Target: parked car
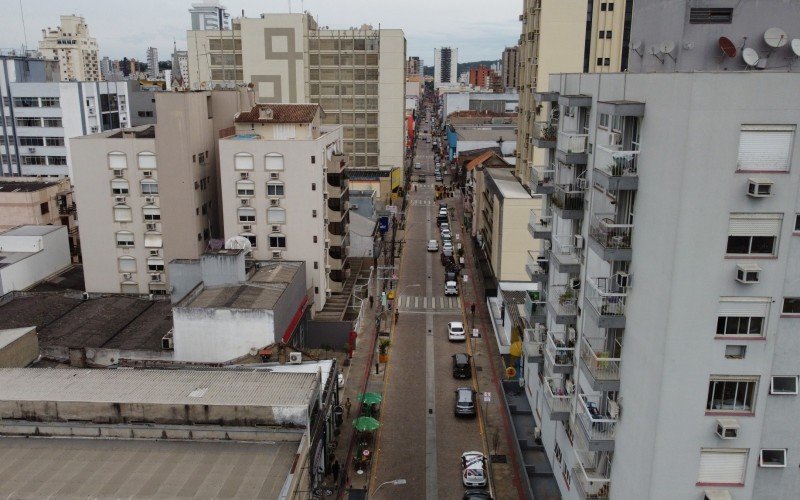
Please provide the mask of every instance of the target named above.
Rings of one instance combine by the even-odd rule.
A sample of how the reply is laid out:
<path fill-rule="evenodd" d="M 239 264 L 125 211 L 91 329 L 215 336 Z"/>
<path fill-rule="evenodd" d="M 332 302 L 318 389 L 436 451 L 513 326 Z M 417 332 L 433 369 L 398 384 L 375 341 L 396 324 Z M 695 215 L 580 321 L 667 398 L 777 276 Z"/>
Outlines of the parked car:
<path fill-rule="evenodd" d="M 459 353 L 452 355 L 452 372 L 454 378 L 459 378 L 470 379 L 472 374 L 471 367 L 471 357 L 465 353 Z"/>
<path fill-rule="evenodd" d="M 493 500 L 489 492 L 485 490 L 466 490 L 461 500 Z"/>
<path fill-rule="evenodd" d="M 443 240 L 450 240 L 452 235 L 449 229 L 446 228 L 441 230 L 441 235 Z"/>
<path fill-rule="evenodd" d="M 446 202 L 440 202 L 439 205 L 438 204 L 440 210 L 443 209 L 447 210 L 448 208 L 448 206 Z"/>
<path fill-rule="evenodd" d="M 434 252 L 439 250 L 439 245 L 437 240 L 429 240 L 427 246 L 427 250 L 430 251 Z"/>
<path fill-rule="evenodd" d="M 445 256 L 451 257 L 453 254 L 453 250 L 454 250 L 452 242 L 449 240 L 444 240 L 442 244 L 442 252 L 443 252 Z"/>
<path fill-rule="evenodd" d="M 421 163 L 422 162 L 416 162 L 414 166 L 415 169 L 420 169 L 422 168 Z"/>
<path fill-rule="evenodd" d="M 468 417 L 472 417 L 476 416 L 476 402 L 475 391 L 468 387 L 463 387 L 455 390 L 455 398 L 454 415 L 457 417 L 461 416 Z"/>
<path fill-rule="evenodd" d="M 462 454 L 461 460 L 462 470 L 462 477 L 463 485 L 467 487 L 484 487 L 487 485 L 486 468 L 486 459 L 482 452 L 475 451 L 469 451 Z"/>
<path fill-rule="evenodd" d="M 449 282 L 445 282 L 444 292 L 445 296 L 448 296 L 453 295 L 457 296 L 458 294 L 457 282 L 455 281 L 447 281 Z"/>
<path fill-rule="evenodd" d="M 462 341 L 466 340 L 465 331 L 463 323 L 458 321 L 448 322 L 448 339 L 452 341 Z"/>

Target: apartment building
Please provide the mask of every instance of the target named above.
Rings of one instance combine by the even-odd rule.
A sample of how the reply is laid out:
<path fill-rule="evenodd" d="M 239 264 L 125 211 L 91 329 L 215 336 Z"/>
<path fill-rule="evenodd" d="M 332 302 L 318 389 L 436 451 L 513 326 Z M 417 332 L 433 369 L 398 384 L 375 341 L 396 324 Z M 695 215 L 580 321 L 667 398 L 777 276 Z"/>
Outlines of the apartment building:
<path fill-rule="evenodd" d="M 322 310 L 328 294 L 341 291 L 348 274 L 349 221 L 348 184 L 344 171 L 347 166 L 346 156 L 342 152 L 342 126 L 323 125 L 322 109 L 316 104 L 260 104 L 236 116 L 234 133 L 220 140 L 220 162 L 222 217 L 226 239 L 240 235 L 250 241 L 252 257 L 257 260 L 284 259 L 306 262 L 306 289 L 313 289 L 315 310 Z"/>
<path fill-rule="evenodd" d="M 406 72 L 407 76 L 415 75 L 417 76 L 421 76 L 423 72 L 423 64 L 420 58 L 416 56 L 410 56 L 407 61 L 406 68 Z"/>
<path fill-rule="evenodd" d="M 193 3 L 189 12 L 191 16 L 191 22 L 192 30 L 225 30 L 229 29 L 228 22 L 230 15 L 226 12 L 226 8 L 220 4 L 218 0 L 204 0 L 197 3 Z"/>
<path fill-rule="evenodd" d="M 501 62 L 502 69 L 501 71 L 502 85 L 504 89 L 514 89 L 516 90 L 519 84 L 518 74 L 519 68 L 519 46 L 512 47 L 506 47 L 503 52 Z"/>
<path fill-rule="evenodd" d="M 42 39 L 39 43 L 39 51 L 45 59 L 58 61 L 60 68 L 60 81 L 98 81 L 102 79 L 99 62 L 100 62 L 97 40 L 89 35 L 89 28 L 82 16 L 70 15 L 60 15 L 61 24 L 55 28 L 42 29 Z"/>
<path fill-rule="evenodd" d="M 444 86 L 444 87 L 458 85 L 458 49 L 449 47 L 434 48 L 434 89 Z"/>
<path fill-rule="evenodd" d="M 175 50 L 172 55 L 172 69 L 173 81 L 175 82 L 175 86 L 188 88 L 189 84 L 188 53 L 188 51 L 180 50 Z"/>
<path fill-rule="evenodd" d="M 153 47 L 149 47 L 147 50 L 148 78 L 152 81 L 156 80 L 159 75 L 159 70 L 158 63 L 159 61 L 157 48 Z"/>
<path fill-rule="evenodd" d="M 211 239 L 221 237 L 217 188 L 217 141 L 220 131 L 232 126 L 233 117 L 250 99 L 240 91 L 156 93 L 157 124 L 107 131 L 70 140 L 73 158 L 81 167 L 75 171 L 73 179 L 78 205 L 86 291 L 107 293 L 166 294 L 170 291 L 168 272 L 164 263 L 176 258 L 197 259 L 208 247 Z"/>
<path fill-rule="evenodd" d="M 381 197 L 391 191 L 391 171 L 403 166 L 405 137 L 405 89 L 406 45 L 403 30 L 375 29 L 369 25 L 339 30 L 319 27 L 310 14 L 264 14 L 258 18 L 234 19 L 232 31 L 188 31 L 189 71 L 192 88 L 219 83 L 225 85 L 241 82 L 253 83 L 260 103 L 317 103 L 324 109 L 323 124 L 343 126 L 343 149 L 348 156 L 351 167 L 360 169 L 360 177 L 382 190 Z"/>

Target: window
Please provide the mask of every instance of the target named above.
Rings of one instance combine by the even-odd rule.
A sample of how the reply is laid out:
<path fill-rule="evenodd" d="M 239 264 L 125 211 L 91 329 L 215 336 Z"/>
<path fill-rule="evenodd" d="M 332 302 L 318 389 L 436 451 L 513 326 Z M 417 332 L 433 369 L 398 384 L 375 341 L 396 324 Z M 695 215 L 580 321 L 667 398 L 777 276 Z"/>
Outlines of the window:
<path fill-rule="evenodd" d="M 129 192 L 129 184 L 127 180 L 123 179 L 112 179 L 111 184 L 112 194 L 117 195 L 127 195 Z"/>
<path fill-rule="evenodd" d="M 283 234 L 274 233 L 269 235 L 269 244 L 270 248 L 286 248 L 286 238 Z"/>
<path fill-rule="evenodd" d="M 777 395 L 798 395 L 798 376 L 772 376 L 771 381 L 770 394 Z"/>
<path fill-rule="evenodd" d="M 46 141 L 46 145 L 49 146 L 64 146 L 65 142 L 63 137 L 46 137 L 45 139 Z"/>
<path fill-rule="evenodd" d="M 136 262 L 135 258 L 128 256 L 121 256 L 118 260 L 118 267 L 120 272 L 129 273 L 136 272 L 137 268 Z"/>
<path fill-rule="evenodd" d="M 52 127 L 57 128 L 62 127 L 62 122 L 61 118 L 44 118 L 43 121 L 43 126 L 46 127 Z"/>
<path fill-rule="evenodd" d="M 163 258 L 152 257 L 147 259 L 148 271 L 153 272 L 159 272 L 164 271 L 165 267 Z"/>
<path fill-rule="evenodd" d="M 126 231 L 120 231 L 116 233 L 116 239 L 117 247 L 134 247 L 134 236 L 132 232 Z"/>
<path fill-rule="evenodd" d="M 800 314 L 800 297 L 785 297 L 783 301 L 782 314 L 787 314 L 791 315 Z"/>
<path fill-rule="evenodd" d="M 700 485 L 739 485 L 744 484 L 744 480 L 748 455 L 748 449 L 701 449 L 700 465 L 697 483 Z"/>
<path fill-rule="evenodd" d="M 604 58 L 603 63 L 604 66 L 610 66 L 610 58 Z"/>
<path fill-rule="evenodd" d="M 311 185 L 311 189 L 312 191 L 316 191 L 316 183 L 312 183 Z"/>
<path fill-rule="evenodd" d="M 690 24 L 728 24 L 732 23 L 733 8 L 690 8 Z"/>
<path fill-rule="evenodd" d="M 790 167 L 792 149 L 795 132 L 795 125 L 741 125 L 740 138 L 737 165 L 738 171 L 788 172 Z"/>
<path fill-rule="evenodd" d="M 277 153 L 270 153 L 265 156 L 265 170 L 270 171 L 280 171 L 284 170 L 284 158 L 281 154 Z"/>
<path fill-rule="evenodd" d="M 604 113 L 599 115 L 599 119 L 598 124 L 599 122 L 599 127 L 605 128 L 607 129 L 609 125 L 610 119 L 609 115 Z"/>
<path fill-rule="evenodd" d="M 12 100 L 14 100 L 14 107 L 39 107 L 39 102 L 38 98 L 34 97 L 16 97 Z"/>
<path fill-rule="evenodd" d="M 138 167 L 141 169 L 152 170 L 157 168 L 156 161 L 156 155 L 151 152 L 142 152 L 137 155 L 138 159 Z"/>
<path fill-rule="evenodd" d="M 158 183 L 154 180 L 148 179 L 140 181 L 142 195 L 158 195 Z"/>
<path fill-rule="evenodd" d="M 782 214 L 731 214 L 729 222 L 729 233 L 726 251 L 727 255 L 753 255 L 772 256 L 776 254 L 782 219 Z"/>
<path fill-rule="evenodd" d="M 605 37 L 605 31 L 603 30 L 599 30 L 598 33 L 598 38 L 600 39 L 604 39 Z"/>
<path fill-rule="evenodd" d="M 51 165 L 67 165 L 67 161 L 66 156 L 48 156 L 48 164 Z"/>
<path fill-rule="evenodd" d="M 108 165 L 110 169 L 118 170 L 127 168 L 127 157 L 125 153 L 121 152 L 110 152 L 108 155 Z"/>
<path fill-rule="evenodd" d="M 145 248 L 163 248 L 163 239 L 161 233 L 155 232 L 146 232 L 145 235 Z"/>
<path fill-rule="evenodd" d="M 256 213 L 254 208 L 248 207 L 243 207 L 238 209 L 238 219 L 240 223 L 246 223 L 255 221 Z"/>
<path fill-rule="evenodd" d="M 311 157 L 311 164 L 315 164 L 316 162 L 316 158 L 313 154 Z"/>
<path fill-rule="evenodd" d="M 22 156 L 22 165 L 46 165 L 46 156 Z"/>
<path fill-rule="evenodd" d="M 317 210 L 312 210 L 312 217 L 315 218 L 317 217 Z"/>
<path fill-rule="evenodd" d="M 49 204 L 48 202 L 44 202 L 40 204 L 40 210 L 42 215 L 48 214 L 50 210 L 49 209 Z"/>
<path fill-rule="evenodd" d="M 241 180 L 236 182 L 237 196 L 254 196 L 255 184 L 253 181 L 245 180 Z"/>
<path fill-rule="evenodd" d="M 31 137 L 19 136 L 19 142 L 20 146 L 44 146 L 44 137 Z"/>
<path fill-rule="evenodd" d="M 742 345 L 726 345 L 725 350 L 725 358 L 730 359 L 744 359 L 746 354 L 746 346 Z"/>
<path fill-rule="evenodd" d="M 721 299 L 719 307 L 716 335 L 739 335 L 763 337 L 765 332 L 766 320 L 769 310 L 770 298 L 740 298 L 733 297 Z"/>
<path fill-rule="evenodd" d="M 318 261 L 314 261 L 313 264 L 313 269 L 318 269 Z"/>
<path fill-rule="evenodd" d="M 706 410 L 716 412 L 736 412 L 753 413 L 755 400 L 758 377 L 722 376 L 712 376 L 709 382 Z"/>
<path fill-rule="evenodd" d="M 282 224 L 286 222 L 286 213 L 285 209 L 281 208 L 267 208 L 267 222 L 274 224 Z"/>
<path fill-rule="evenodd" d="M 254 160 L 252 155 L 247 153 L 238 153 L 234 155 L 234 166 L 235 170 L 253 170 L 254 166 Z"/>
<path fill-rule="evenodd" d="M 147 206 L 143 207 L 143 219 L 148 222 L 153 222 L 161 220 L 160 215 L 160 209 L 152 204 Z"/>
<path fill-rule="evenodd" d="M 132 212 L 130 207 L 123 204 L 119 204 L 114 206 L 113 210 L 114 220 L 116 222 L 132 222 Z"/>
<path fill-rule="evenodd" d="M 59 107 L 60 103 L 59 98 L 57 97 L 44 97 L 42 98 L 41 99 L 41 107 Z"/>
<path fill-rule="evenodd" d="M 786 468 L 786 449 L 763 449 L 760 451 L 759 466 L 762 467 L 767 467 Z"/>
<path fill-rule="evenodd" d="M 800 232 L 800 214 L 796 214 L 795 219 L 794 231 L 796 232 Z"/>
<path fill-rule="evenodd" d="M 256 248 L 257 246 L 257 239 L 254 233 L 243 233 L 239 235 L 247 239 L 250 243 L 252 248 Z"/>
<path fill-rule="evenodd" d="M 267 185 L 267 196 L 284 196 L 284 187 L 283 183 L 277 182 L 268 182 Z"/>

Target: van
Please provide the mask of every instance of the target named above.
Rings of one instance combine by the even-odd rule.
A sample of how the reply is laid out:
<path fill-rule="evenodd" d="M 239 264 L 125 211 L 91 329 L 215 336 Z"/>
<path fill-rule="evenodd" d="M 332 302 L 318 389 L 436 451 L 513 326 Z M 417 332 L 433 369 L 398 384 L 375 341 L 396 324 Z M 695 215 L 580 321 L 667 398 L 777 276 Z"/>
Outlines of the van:
<path fill-rule="evenodd" d="M 453 378 L 459 378 L 470 379 L 472 374 L 471 369 L 471 357 L 465 353 L 459 353 L 452 355 L 452 368 Z"/>

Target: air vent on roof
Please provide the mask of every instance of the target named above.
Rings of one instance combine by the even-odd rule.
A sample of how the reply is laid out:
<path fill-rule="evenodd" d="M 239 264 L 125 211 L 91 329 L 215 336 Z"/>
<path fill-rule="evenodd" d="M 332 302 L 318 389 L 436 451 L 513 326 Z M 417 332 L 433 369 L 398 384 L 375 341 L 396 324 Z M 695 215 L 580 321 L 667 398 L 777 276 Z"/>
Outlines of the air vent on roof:
<path fill-rule="evenodd" d="M 732 23 L 733 8 L 690 8 L 690 24 L 728 24 Z"/>

